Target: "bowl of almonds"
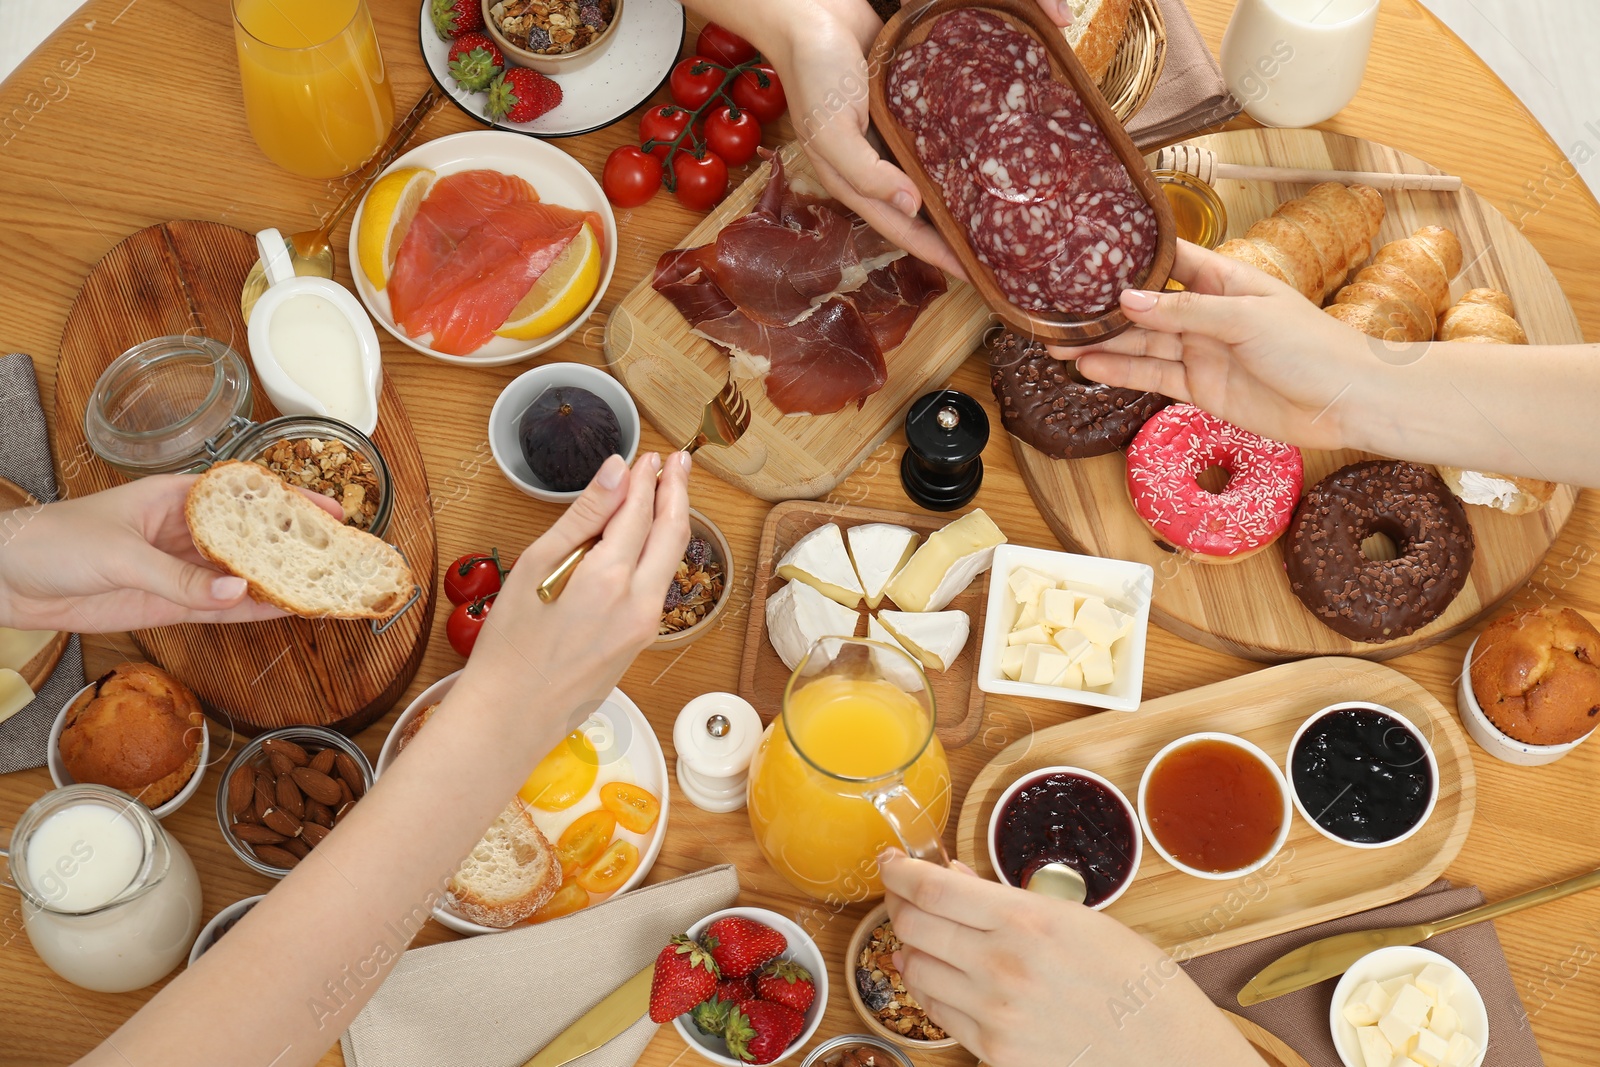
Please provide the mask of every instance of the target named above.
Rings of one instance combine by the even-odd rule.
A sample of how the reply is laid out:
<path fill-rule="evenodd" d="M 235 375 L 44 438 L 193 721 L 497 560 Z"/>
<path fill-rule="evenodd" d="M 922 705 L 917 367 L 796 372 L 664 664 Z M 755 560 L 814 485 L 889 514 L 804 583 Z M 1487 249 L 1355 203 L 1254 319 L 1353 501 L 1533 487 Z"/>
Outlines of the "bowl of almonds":
<path fill-rule="evenodd" d="M 650 647 L 655 650 L 672 650 L 688 645 L 710 631 L 715 620 L 725 607 L 729 598 L 732 555 L 726 538 L 709 518 L 694 508 L 689 508 L 689 519 L 691 536 L 667 592 L 657 637 Z"/>
<path fill-rule="evenodd" d="M 295 725 L 262 734 L 245 745 L 232 760 L 217 793 L 217 817 L 224 839 L 246 865 L 269 877 L 282 878 L 332 831 L 375 781 L 372 768 L 364 753 L 347 737 L 325 728 Z"/>

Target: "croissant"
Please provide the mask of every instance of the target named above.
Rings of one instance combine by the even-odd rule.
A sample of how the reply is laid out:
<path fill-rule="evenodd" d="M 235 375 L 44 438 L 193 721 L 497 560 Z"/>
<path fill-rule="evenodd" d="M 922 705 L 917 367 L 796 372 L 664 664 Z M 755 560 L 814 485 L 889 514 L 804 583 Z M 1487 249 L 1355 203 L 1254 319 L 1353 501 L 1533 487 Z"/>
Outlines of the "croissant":
<path fill-rule="evenodd" d="M 1334 305 L 1326 309 L 1329 314 L 1367 335 L 1387 341 L 1410 342 L 1433 340 L 1439 314 L 1447 308 L 1450 280 L 1462 267 L 1462 251 L 1459 241 L 1452 232 L 1435 225 L 1416 230 L 1410 237 L 1388 243 L 1379 250 L 1372 263 L 1360 271 L 1352 282 L 1337 293 Z"/>
<path fill-rule="evenodd" d="M 1316 185 L 1303 197 L 1285 202 L 1270 216 L 1254 223 L 1242 238 L 1231 239 L 1216 250 L 1220 253 L 1255 267 L 1290 285 L 1318 305 L 1367 257 L 1385 211 L 1381 195 L 1370 187 L 1329 182 Z"/>

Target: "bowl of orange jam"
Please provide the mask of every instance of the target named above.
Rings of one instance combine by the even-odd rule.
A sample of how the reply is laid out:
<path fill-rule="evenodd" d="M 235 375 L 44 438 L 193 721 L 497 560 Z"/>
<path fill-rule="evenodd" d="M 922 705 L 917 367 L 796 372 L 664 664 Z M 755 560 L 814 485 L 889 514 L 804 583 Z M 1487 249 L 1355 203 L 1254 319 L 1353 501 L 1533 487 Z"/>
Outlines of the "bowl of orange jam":
<path fill-rule="evenodd" d="M 1262 868 L 1281 850 L 1288 836 L 1292 812 L 1289 790 L 1275 762 L 1262 749 L 1241 737 L 1223 733 L 1205 732 L 1183 736 L 1164 747 L 1147 765 L 1139 783 L 1137 805 L 1144 834 L 1157 853 L 1172 866 L 1197 878 L 1219 880 L 1240 877 Z"/>

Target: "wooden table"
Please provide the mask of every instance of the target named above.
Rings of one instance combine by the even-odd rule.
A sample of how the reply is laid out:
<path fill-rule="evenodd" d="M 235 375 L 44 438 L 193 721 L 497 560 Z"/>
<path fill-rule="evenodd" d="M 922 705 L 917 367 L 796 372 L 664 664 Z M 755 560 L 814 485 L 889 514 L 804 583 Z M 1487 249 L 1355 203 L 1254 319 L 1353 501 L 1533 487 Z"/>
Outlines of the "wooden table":
<path fill-rule="evenodd" d="M 91 0 L 0 87 L 0 349 L 33 353 L 48 405 L 62 323 L 83 275 L 116 241 L 141 226 L 176 218 L 208 218 L 245 228 L 306 226 L 336 199 L 339 185 L 297 178 L 274 167 L 254 148 L 245 125 L 226 4 L 218 0 Z M 1554 268 L 1590 337 L 1600 337 L 1600 248 L 1594 241 L 1600 210 L 1531 116 L 1477 58 L 1413 0 L 1385 0 L 1365 88 L 1327 128 L 1398 145 L 1463 178 L 1523 228 Z M 548 527 L 557 511 L 513 491 L 487 457 L 485 414 L 501 387 L 522 368 L 464 370 L 428 360 L 386 339 L 385 358 L 421 437 L 436 500 L 441 562 L 490 543 L 514 551 Z M 1600 819 L 1594 818 L 1592 783 L 1600 778 L 1600 743 L 1549 768 L 1516 769 L 1475 752 L 1479 781 L 1478 822 L 1449 876 L 1497 899 L 1600 863 Z M 1502 921 L 1500 935 L 1548 1064 L 1591 1064 L 1600 1038 L 1600 970 L 1582 966 L 1600 945 L 1600 895 L 1590 894 Z M 13 891 L 5 890 L 0 982 L 0 1064 L 65 1063 L 89 1049 L 146 1000 L 153 991 L 107 996 L 70 987 L 45 969 L 21 934 Z M 758 532 L 767 505 L 697 471 L 693 501 L 723 526 L 739 559 L 737 601 L 720 628 L 683 655 L 645 653 L 622 684 L 649 714 L 666 744 L 676 712 L 693 694 L 735 686 Z M 724 861 L 741 868 L 747 901 L 789 913 L 814 932 L 836 967 L 860 906 L 833 914 L 793 895 L 759 857 L 742 814 L 710 816 L 674 793 L 672 829 L 653 876 L 662 879 Z M 1514 603 L 1558 602 L 1600 611 L 1600 494 L 1588 493 L 1545 565 Z M 166 823 L 194 856 L 205 886 L 207 914 L 270 883 L 247 873 L 219 839 L 211 807 L 215 772 L 195 800 Z M 623 253 L 605 307 L 611 307 L 698 217 L 662 196 L 621 218 Z M 1255 667 L 1151 629 L 1145 693 L 1154 697 L 1237 675 Z M 1054 547 L 999 433 L 985 456 L 989 472 L 978 500 L 1018 543 Z M 990 697 L 988 726 L 973 745 L 951 754 L 957 785 L 963 788 L 996 750 L 1027 731 L 1084 712 L 1080 708 Z M 416 50 L 417 0 L 371 0 L 402 110 L 428 82 Z M 906 509 L 896 473 L 903 441 L 891 440 L 836 492 L 836 499 Z M 1453 682 L 1470 635 L 1393 662 L 1453 707 Z M 50 783 L 44 769 L 0 777 L 0 826 L 9 826 Z M 597 173 L 605 155 L 637 132 L 633 120 L 562 144 Z M 441 611 L 421 673 L 402 702 L 461 663 L 444 639 Z M 1232 6 L 1227 0 L 1189 0 L 1214 51 Z M 554 353 L 560 359 L 600 362 L 597 323 Z M 651 1045 L 644 1062 L 665 1067 L 686 1053 L 669 1027 Z M 125 638 L 90 642 L 91 672 L 133 652 Z M 985 371 L 971 360 L 951 383 L 989 403 Z M 822 1035 L 860 1029 L 840 989 Z M 448 106 L 433 117 L 424 138 L 476 127 Z M 357 739 L 374 756 L 393 720 L 392 713 Z M 672 447 L 647 427 L 643 448 Z M 430 924 L 419 944 L 452 936 Z M 919 1060 L 970 1063 L 960 1052 Z"/>

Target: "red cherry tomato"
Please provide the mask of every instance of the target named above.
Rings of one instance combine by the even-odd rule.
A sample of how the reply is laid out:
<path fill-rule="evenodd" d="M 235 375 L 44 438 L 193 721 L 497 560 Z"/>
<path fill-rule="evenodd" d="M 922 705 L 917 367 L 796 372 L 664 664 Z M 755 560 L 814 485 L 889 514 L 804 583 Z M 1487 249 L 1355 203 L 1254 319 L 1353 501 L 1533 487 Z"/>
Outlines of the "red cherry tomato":
<path fill-rule="evenodd" d="M 457 605 L 447 621 L 447 639 L 457 653 L 464 657 L 469 657 L 491 608 L 495 593 L 485 597 Z"/>
<path fill-rule="evenodd" d="M 692 116 L 692 112 L 676 105 L 658 105 L 648 109 L 640 120 L 640 144 L 643 145 L 653 140 L 659 143 L 647 151 L 664 164 L 669 154 L 669 145 L 688 125 Z"/>
<path fill-rule="evenodd" d="M 722 86 L 726 70 L 701 56 L 695 55 L 680 61 L 672 70 L 669 81 L 670 94 L 676 103 L 690 110 L 697 110 L 709 100 Z"/>
<path fill-rule="evenodd" d="M 736 117 L 728 106 L 713 108 L 705 120 L 704 136 L 708 147 L 719 155 L 729 166 L 740 166 L 753 157 L 761 141 L 762 131 L 761 125 L 750 111 L 740 110 Z"/>
<path fill-rule="evenodd" d="M 634 145 L 624 145 L 613 151 L 608 157 L 604 166 L 602 184 L 608 200 L 617 207 L 632 208 L 646 203 L 661 186 L 663 171 L 661 161 Z"/>
<path fill-rule="evenodd" d="M 446 595 L 450 602 L 457 605 L 487 596 L 500 590 L 503 578 L 501 565 L 498 559 L 497 550 L 491 550 L 490 554 L 469 553 L 458 558 L 451 564 L 444 577 L 444 587 Z"/>
<path fill-rule="evenodd" d="M 733 84 L 730 95 L 736 104 L 742 109 L 748 109 L 762 124 L 776 121 L 786 110 L 786 98 L 781 84 L 771 64 L 761 63 L 739 75 Z"/>
<path fill-rule="evenodd" d="M 672 164 L 675 181 L 675 194 L 683 205 L 693 210 L 708 211 L 724 197 L 728 189 L 728 174 L 726 162 L 717 153 L 707 150 L 698 158 L 688 152 L 680 152 L 673 157 Z"/>
<path fill-rule="evenodd" d="M 695 50 L 697 54 L 731 67 L 756 57 L 756 49 L 751 43 L 729 30 L 715 23 L 707 23 L 698 36 Z"/>

